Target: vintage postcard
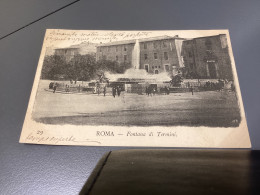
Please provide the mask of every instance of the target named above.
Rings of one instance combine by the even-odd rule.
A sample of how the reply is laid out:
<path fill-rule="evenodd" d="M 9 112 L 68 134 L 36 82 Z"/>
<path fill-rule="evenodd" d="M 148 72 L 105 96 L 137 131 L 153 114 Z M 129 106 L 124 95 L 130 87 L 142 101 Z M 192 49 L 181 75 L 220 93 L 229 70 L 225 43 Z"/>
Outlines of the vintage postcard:
<path fill-rule="evenodd" d="M 19 143 L 63 145 L 114 146 L 196 147 L 229 148 L 250 148 L 251 145 L 232 50 L 228 30 L 150 31 L 113 31 L 48 29 L 45 35 L 37 70 L 25 119 Z"/>

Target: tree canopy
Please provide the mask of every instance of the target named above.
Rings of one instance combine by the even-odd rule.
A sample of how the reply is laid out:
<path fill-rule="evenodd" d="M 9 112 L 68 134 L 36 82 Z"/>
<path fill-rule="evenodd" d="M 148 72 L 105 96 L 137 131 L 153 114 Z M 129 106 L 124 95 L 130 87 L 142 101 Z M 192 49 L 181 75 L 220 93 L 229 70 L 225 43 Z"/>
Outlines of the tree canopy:
<path fill-rule="evenodd" d="M 103 59 L 96 62 L 95 56 L 87 54 L 85 55 L 75 55 L 70 61 L 66 60 L 64 56 L 55 55 L 47 56 L 44 59 L 41 77 L 43 79 L 58 80 L 62 79 L 67 80 L 73 80 L 75 81 L 80 80 L 89 81 L 87 80 L 97 79 L 99 75 L 104 74 L 104 72 L 118 73 L 124 73 L 126 69 L 130 68 L 132 64 L 128 63 L 120 64 L 115 61 L 105 60 Z"/>

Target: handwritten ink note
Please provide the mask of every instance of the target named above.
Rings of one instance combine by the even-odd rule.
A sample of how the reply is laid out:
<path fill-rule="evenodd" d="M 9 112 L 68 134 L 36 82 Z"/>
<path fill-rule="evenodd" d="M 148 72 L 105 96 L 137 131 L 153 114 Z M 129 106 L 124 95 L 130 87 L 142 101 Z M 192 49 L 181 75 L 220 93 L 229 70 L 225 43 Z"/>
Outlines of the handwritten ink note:
<path fill-rule="evenodd" d="M 58 30 L 51 30 L 49 34 L 46 36 L 45 40 L 49 42 L 50 43 L 52 43 L 56 41 L 71 41 L 72 43 L 79 42 L 89 41 L 98 42 L 108 42 L 121 40 L 126 39 L 135 39 L 148 37 L 151 33 L 152 32 L 134 32 L 128 31 L 122 32 L 118 32 L 94 31 L 89 32 L 71 31 L 66 32 Z"/>
<path fill-rule="evenodd" d="M 65 143 L 78 143 L 82 142 L 82 143 L 86 142 L 95 144 L 100 144 L 100 142 L 98 141 L 91 140 L 87 139 L 83 140 L 80 140 L 74 137 L 73 135 L 69 136 L 50 136 L 46 135 L 46 136 L 42 134 L 33 135 L 33 133 L 31 133 L 25 138 L 27 142 L 40 144 L 44 143 L 55 144 L 55 145 Z"/>

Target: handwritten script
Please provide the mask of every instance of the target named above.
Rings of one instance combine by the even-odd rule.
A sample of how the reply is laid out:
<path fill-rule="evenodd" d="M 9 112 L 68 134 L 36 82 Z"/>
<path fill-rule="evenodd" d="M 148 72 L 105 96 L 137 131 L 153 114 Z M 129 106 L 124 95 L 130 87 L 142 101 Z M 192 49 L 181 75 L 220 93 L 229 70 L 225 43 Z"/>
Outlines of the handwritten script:
<path fill-rule="evenodd" d="M 85 32 L 79 31 L 69 31 L 61 30 L 63 31 L 57 30 L 51 30 L 51 32 L 44 39 L 50 43 L 52 43 L 56 41 L 72 41 L 72 43 L 78 42 L 89 41 L 97 42 L 99 43 L 104 41 L 105 42 L 122 40 L 127 39 L 132 39 L 143 38 L 148 37 L 151 33 L 152 32 L 147 32 L 141 31 L 135 32 L 127 31 L 121 32 L 123 31 L 118 32 L 114 31 L 112 32 L 92 31 Z"/>
<path fill-rule="evenodd" d="M 100 142 L 93 140 L 86 139 L 84 140 L 80 140 L 76 139 L 73 135 L 71 136 L 56 136 L 52 136 L 36 135 L 36 136 L 31 133 L 26 137 L 26 139 L 28 142 L 37 143 L 45 143 L 47 142 L 51 144 L 58 144 L 63 142 L 65 143 L 74 142 L 90 142 L 94 143 L 101 144 Z"/>

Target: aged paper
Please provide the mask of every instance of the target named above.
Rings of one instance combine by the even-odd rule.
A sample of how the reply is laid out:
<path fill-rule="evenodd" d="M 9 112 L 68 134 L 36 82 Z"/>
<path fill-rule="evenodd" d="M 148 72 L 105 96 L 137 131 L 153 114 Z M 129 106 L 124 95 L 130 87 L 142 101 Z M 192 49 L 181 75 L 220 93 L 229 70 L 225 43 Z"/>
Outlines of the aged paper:
<path fill-rule="evenodd" d="M 63 145 L 114 146 L 196 147 L 233 148 L 251 148 L 245 115 L 228 30 L 151 31 L 113 31 L 47 29 L 45 36 L 27 111 L 20 139 L 20 143 Z"/>

